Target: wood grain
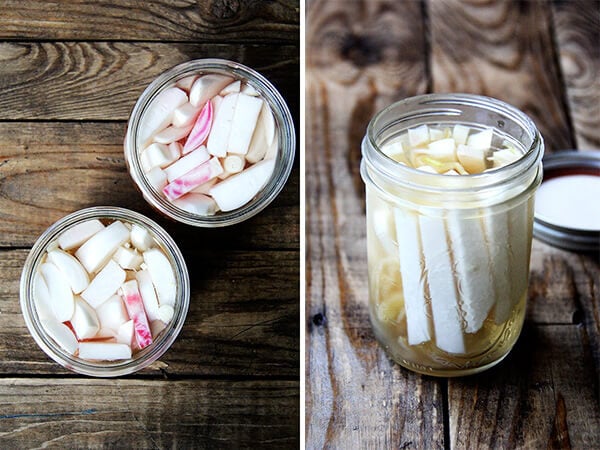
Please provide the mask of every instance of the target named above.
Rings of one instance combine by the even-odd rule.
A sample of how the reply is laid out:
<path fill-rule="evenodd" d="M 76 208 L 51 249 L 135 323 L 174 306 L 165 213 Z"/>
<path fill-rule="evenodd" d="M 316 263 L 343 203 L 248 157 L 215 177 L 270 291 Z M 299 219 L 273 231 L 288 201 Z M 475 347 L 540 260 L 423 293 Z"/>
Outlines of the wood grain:
<path fill-rule="evenodd" d="M 149 83 L 166 70 L 178 64 L 192 59 L 212 57 L 238 61 L 251 67 L 265 75 L 276 87 L 284 92 L 289 106 L 297 119 L 299 74 L 299 57 L 298 48 L 294 46 L 267 46 L 170 43 L 82 42 L 0 42 L 0 90 L 3 94 L 0 98 L 0 120 L 127 120 L 136 100 Z"/>
<path fill-rule="evenodd" d="M 182 331 L 174 344 L 158 363 L 141 372 L 142 375 L 181 376 L 264 376 L 298 377 L 299 343 L 298 317 L 299 313 L 299 252 L 272 251 L 256 252 L 228 251 L 222 252 L 188 248 L 184 253 L 191 281 L 191 294 L 189 311 Z M 28 250 L 6 250 L 0 253 L 0 374 L 71 374 L 50 360 L 36 344 L 25 326 L 19 303 L 19 279 Z"/>
<path fill-rule="evenodd" d="M 457 0 L 428 1 L 428 9 L 431 39 L 431 66 L 434 92 L 467 92 L 494 97 L 512 104 L 531 116 L 544 138 L 547 152 L 574 148 L 575 143 L 563 100 L 563 91 L 553 47 L 550 6 L 546 1 L 520 1 L 462 2 Z"/>
<path fill-rule="evenodd" d="M 161 381 L 73 379 L 54 379 L 50 384 L 47 379 L 25 378 L 1 378 L 0 383 L 0 447 L 5 448 L 108 448 L 263 448 L 268 449 L 295 448 L 300 444 L 297 422 L 289 419 L 299 415 L 299 392 L 297 382 L 275 381 L 232 382 L 199 380 L 185 381 Z"/>
<path fill-rule="evenodd" d="M 442 383 L 400 369 L 389 360 L 375 342 L 369 326 L 367 309 L 366 260 L 364 210 L 364 186 L 359 176 L 360 143 L 368 122 L 377 110 L 399 98 L 424 92 L 427 82 L 421 10 L 417 2 L 373 1 L 316 1 L 308 4 L 306 148 L 306 203 L 307 225 L 306 256 L 306 371 L 306 448 L 444 448 Z"/>
<path fill-rule="evenodd" d="M 0 246 L 31 246 L 45 229 L 64 215 L 85 207 L 96 205 L 115 205 L 139 211 L 158 221 L 177 241 L 182 248 L 196 245 L 200 236 L 203 247 L 299 249 L 299 173 L 297 164 L 281 194 L 264 212 L 242 224 L 217 230 L 195 229 L 166 220 L 145 203 L 133 183 L 125 167 L 122 143 L 126 124 L 121 122 L 0 122 Z"/>
<path fill-rule="evenodd" d="M 450 414 L 450 448 L 462 449 L 475 448 L 598 448 L 600 444 L 600 410 L 590 357 L 582 341 L 582 329 L 574 325 L 560 325 L 538 326 L 528 325 L 525 329 L 516 346 L 503 363 L 483 374 L 466 378 L 449 380 L 448 391 Z"/>
<path fill-rule="evenodd" d="M 0 17 L 0 39 L 79 40 L 157 41 L 187 41 L 251 43 L 297 43 L 299 36 L 299 0 L 280 0 L 265 2 L 246 0 L 233 1 L 223 0 L 185 0 L 181 1 L 169 0 L 142 2 L 131 0 L 84 2 L 71 0 L 54 3 L 36 0 L 24 2 L 5 0 L 2 4 L 2 13 Z"/>
<path fill-rule="evenodd" d="M 592 1 L 572 0 L 574 1 L 552 1 L 553 19 L 555 34 L 563 77 L 566 88 L 566 93 L 578 149 L 600 149 L 600 6 L 597 1 Z"/>

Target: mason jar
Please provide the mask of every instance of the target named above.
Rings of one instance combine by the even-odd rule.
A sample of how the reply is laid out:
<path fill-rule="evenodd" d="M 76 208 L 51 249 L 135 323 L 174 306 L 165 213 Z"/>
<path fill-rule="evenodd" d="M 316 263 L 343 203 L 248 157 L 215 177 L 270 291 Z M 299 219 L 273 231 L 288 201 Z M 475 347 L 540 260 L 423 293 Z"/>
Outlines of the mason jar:
<path fill-rule="evenodd" d="M 125 161 L 134 183 L 141 192 L 145 200 L 156 210 L 167 217 L 186 224 L 201 227 L 221 227 L 235 224 L 251 218 L 269 205 L 277 196 L 283 188 L 293 167 L 296 141 L 294 126 L 290 111 L 281 95 L 265 77 L 254 70 L 239 63 L 222 59 L 199 59 L 183 63 L 168 70 L 155 79 L 144 91 L 136 102 L 129 119 L 124 144 Z M 140 155 L 144 145 L 140 136 L 140 128 L 150 104 L 162 92 L 188 77 L 208 74 L 216 74 L 229 76 L 235 80 L 239 80 L 254 88 L 271 109 L 274 118 L 278 150 L 274 169 L 268 182 L 251 201 L 236 209 L 226 212 L 220 211 L 213 215 L 200 215 L 180 208 L 168 201 L 162 193 L 154 187 L 143 170 Z"/>
<path fill-rule="evenodd" d="M 71 371 L 87 375 L 101 377 L 112 377 L 126 375 L 138 371 L 151 364 L 163 355 L 176 339 L 184 323 L 189 306 L 190 288 L 189 276 L 183 256 L 172 238 L 155 222 L 136 212 L 118 207 L 101 206 L 83 209 L 67 215 L 49 227 L 38 239 L 32 248 L 25 262 L 20 281 L 20 302 L 23 315 L 27 328 L 38 345 L 53 360 Z M 79 358 L 66 351 L 51 337 L 42 323 L 42 312 L 38 310 L 38 304 L 34 298 L 34 279 L 44 259 L 47 250 L 54 245 L 61 234 L 76 225 L 96 218 L 103 222 L 119 220 L 127 224 L 136 224 L 147 230 L 169 261 L 174 272 L 176 287 L 176 293 L 173 316 L 170 321 L 149 346 L 133 354 L 131 359 L 113 361 L 92 361 Z"/>
<path fill-rule="evenodd" d="M 534 210 L 534 194 L 542 179 L 543 140 L 531 119 L 519 110 L 497 99 L 465 94 L 432 94 L 409 98 L 393 104 L 378 113 L 369 124 L 362 145 L 361 174 L 366 186 L 366 205 L 370 320 L 376 338 L 394 361 L 412 371 L 435 376 L 457 376 L 477 373 L 495 365 L 509 353 L 521 331 L 525 315 Z M 424 124 L 439 127 L 462 125 L 478 130 L 492 128 L 495 136 L 511 143 L 521 154 L 515 161 L 502 167 L 470 175 L 450 176 L 418 170 L 386 156 L 381 149 L 407 131 Z"/>

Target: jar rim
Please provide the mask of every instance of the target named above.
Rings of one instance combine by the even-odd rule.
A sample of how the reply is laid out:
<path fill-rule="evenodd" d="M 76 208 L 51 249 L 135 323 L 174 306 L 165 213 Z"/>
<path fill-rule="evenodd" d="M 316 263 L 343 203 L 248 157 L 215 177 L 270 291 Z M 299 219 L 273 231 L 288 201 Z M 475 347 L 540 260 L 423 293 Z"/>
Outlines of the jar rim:
<path fill-rule="evenodd" d="M 69 370 L 86 375 L 100 377 L 113 377 L 125 375 L 141 370 L 160 358 L 172 345 L 182 328 L 189 308 L 190 292 L 190 281 L 186 263 L 177 245 L 168 233 L 158 224 L 144 215 L 125 208 L 109 206 L 97 206 L 76 211 L 63 217 L 54 223 L 42 233 L 31 249 L 25 261 L 20 281 L 20 305 L 27 328 L 39 347 L 53 360 Z M 173 318 L 161 333 L 161 338 L 146 349 L 139 351 L 128 360 L 111 362 L 99 362 L 87 361 L 69 354 L 56 344 L 44 329 L 34 306 L 33 280 L 42 258 L 51 242 L 68 227 L 87 220 L 103 218 L 108 219 L 123 220 L 141 225 L 148 229 L 164 250 L 173 267 L 178 288 Z"/>
<path fill-rule="evenodd" d="M 295 128 L 289 108 L 281 95 L 271 82 L 255 70 L 237 62 L 215 58 L 206 58 L 188 61 L 177 65 L 165 71 L 149 84 L 136 102 L 128 122 L 124 145 L 125 160 L 131 177 L 145 199 L 153 208 L 172 219 L 189 225 L 201 227 L 219 227 L 231 225 L 247 220 L 262 211 L 277 197 L 283 188 L 293 168 L 296 144 Z M 177 207 L 160 195 L 147 179 L 139 161 L 137 131 L 144 113 L 155 97 L 161 92 L 174 84 L 179 79 L 196 73 L 221 73 L 235 76 L 239 79 L 250 81 L 270 107 L 277 125 L 277 139 L 279 139 L 279 149 L 274 170 L 269 181 L 254 199 L 245 205 L 232 211 L 203 216 L 189 212 Z"/>
<path fill-rule="evenodd" d="M 378 177 L 382 177 L 386 182 L 430 195 L 449 194 L 458 197 L 477 190 L 482 196 L 500 191 L 507 179 L 516 184 L 530 178 L 527 174 L 538 167 L 539 175 L 532 181 L 535 188 L 541 180 L 541 161 L 544 151 L 543 139 L 531 118 L 515 107 L 497 99 L 473 94 L 454 93 L 452 94 L 427 94 L 407 98 L 394 103 L 379 111 L 369 122 L 365 136 L 362 142 L 362 154 L 361 173 L 365 182 L 369 181 L 377 186 L 370 172 L 374 172 Z M 467 106 L 500 112 L 528 133 L 532 142 L 521 157 L 515 161 L 500 168 L 472 175 L 450 176 L 425 172 L 397 162 L 382 152 L 377 142 L 377 136 L 401 121 L 416 117 L 439 117 L 429 123 L 444 123 L 449 121 L 439 119 L 440 114 L 459 117 L 461 113 L 459 106 Z M 385 115 L 400 107 L 405 108 L 405 113 L 395 117 L 392 122 L 376 131 L 376 127 Z M 421 109 L 410 109 L 415 106 Z M 459 120 L 455 123 L 466 123 Z"/>

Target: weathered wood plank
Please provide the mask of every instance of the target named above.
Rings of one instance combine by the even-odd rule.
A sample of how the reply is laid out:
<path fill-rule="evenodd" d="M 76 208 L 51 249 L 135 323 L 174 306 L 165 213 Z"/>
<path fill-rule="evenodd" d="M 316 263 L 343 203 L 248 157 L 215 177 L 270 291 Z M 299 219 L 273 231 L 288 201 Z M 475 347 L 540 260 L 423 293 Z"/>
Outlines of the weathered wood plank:
<path fill-rule="evenodd" d="M 0 42 L 0 90 L 3 94 L 0 98 L 0 120 L 49 120 L 53 119 L 70 120 L 127 120 L 136 100 L 149 83 L 161 73 L 173 66 L 186 61 L 199 58 L 222 58 L 241 62 L 264 74 L 283 94 L 291 109 L 297 118 L 299 74 L 299 52 L 297 46 L 266 46 L 171 43 L 77 42 Z"/>
<path fill-rule="evenodd" d="M 458 0 L 443 0 L 427 2 L 431 35 L 431 66 L 434 92 L 469 92 L 498 98 L 519 108 L 532 117 L 544 137 L 548 152 L 575 147 L 563 101 L 562 86 L 554 53 L 551 26 L 550 5 L 545 1 L 524 1 L 462 2 Z"/>
<path fill-rule="evenodd" d="M 183 249 L 191 280 L 191 295 L 189 312 L 181 333 L 174 344 L 158 363 L 141 373 L 147 375 L 232 376 L 298 376 L 299 358 L 299 251 L 273 251 L 253 252 L 205 250 L 197 247 Z M 24 250 L 3 250 L 0 254 L 0 374 L 62 374 L 69 373 L 47 357 L 30 336 L 21 313 L 19 301 L 19 281 L 23 265 L 28 252 Z"/>
<path fill-rule="evenodd" d="M 334 448 L 443 448 L 444 442 L 441 386 L 437 380 L 421 377 L 401 369 L 390 361 L 376 343 L 370 330 L 367 308 L 364 187 L 359 174 L 360 142 L 369 120 L 377 110 L 399 98 L 424 92 L 427 84 L 425 45 L 420 6 L 418 2 L 372 1 L 313 1 L 308 4 L 306 148 L 306 209 L 307 218 L 306 277 L 307 344 L 306 349 L 306 442 L 309 449 Z"/>
<path fill-rule="evenodd" d="M 497 367 L 477 376 L 449 380 L 450 438 L 451 448 L 461 449 L 474 448 L 598 448 L 600 444 L 600 409 L 597 398 L 597 377 L 593 376 L 592 363 L 586 348 L 582 344 L 583 330 L 576 325 L 536 326 L 528 324 L 515 348 L 505 361 Z"/>
<path fill-rule="evenodd" d="M 125 123 L 71 122 L 18 122 L 0 123 L 0 246 L 31 246 L 47 227 L 64 215 L 85 207 L 97 205 L 117 205 L 141 212 L 163 224 L 182 247 L 198 245 L 200 241 L 204 247 L 249 248 L 299 248 L 299 173 L 297 164 L 281 195 L 263 212 L 243 224 L 212 230 L 197 229 L 172 222 L 161 217 L 147 204 L 134 186 L 125 167 L 122 142 L 125 131 Z"/>
<path fill-rule="evenodd" d="M 299 390 L 297 382 L 275 381 L 232 382 L 218 381 L 161 381 L 73 379 L 2 378 L 0 384 L 0 447 L 5 448 L 39 448 L 48 446 L 52 448 L 259 448 L 271 449 L 296 448 L 300 444 L 297 420 L 299 413 Z"/>
<path fill-rule="evenodd" d="M 78 40 L 159 41 L 202 41 L 247 43 L 268 42 L 278 42 L 297 43 L 299 35 L 299 0 L 282 0 L 259 2 L 245 0 L 233 2 L 224 0 L 182 1 L 165 0 L 149 2 L 138 2 L 133 0 L 103 1 L 88 3 L 71 0 L 54 3 L 43 1 L 26 1 L 5 0 L 2 4 L 2 13 L 0 17 L 0 39 Z"/>
<path fill-rule="evenodd" d="M 566 87 L 566 93 L 578 149 L 600 149 L 600 6 L 596 0 L 571 0 L 569 1 L 552 1 L 552 7 L 554 28 L 564 83 Z"/>

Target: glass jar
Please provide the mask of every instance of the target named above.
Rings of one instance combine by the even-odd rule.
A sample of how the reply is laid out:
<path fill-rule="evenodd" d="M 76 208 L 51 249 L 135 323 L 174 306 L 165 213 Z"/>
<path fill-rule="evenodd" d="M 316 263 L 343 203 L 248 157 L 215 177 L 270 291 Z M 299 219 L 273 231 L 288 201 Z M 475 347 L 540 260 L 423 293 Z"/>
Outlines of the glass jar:
<path fill-rule="evenodd" d="M 146 201 L 159 212 L 173 219 L 186 224 L 202 227 L 220 227 L 239 223 L 257 214 L 272 202 L 284 187 L 293 166 L 296 141 L 293 121 L 289 109 L 280 94 L 268 80 L 256 71 L 239 63 L 221 59 L 199 59 L 180 64 L 166 71 L 153 81 L 144 91 L 135 104 L 128 123 L 124 146 L 125 161 L 132 179 Z M 177 207 L 165 198 L 149 181 L 142 167 L 140 159 L 141 143 L 139 135 L 140 124 L 150 104 L 162 91 L 175 85 L 178 81 L 190 76 L 200 74 L 216 74 L 227 75 L 247 83 L 254 88 L 270 107 L 274 117 L 279 150 L 276 157 L 275 167 L 270 179 L 254 199 L 238 209 L 204 216 L 192 213 Z"/>
<path fill-rule="evenodd" d="M 370 122 L 362 146 L 361 174 L 366 186 L 367 230 L 370 319 L 376 338 L 397 363 L 415 372 L 438 376 L 459 376 L 480 372 L 500 362 L 515 344 L 524 323 L 532 235 L 534 194 L 542 179 L 543 140 L 531 119 L 512 106 L 491 98 L 465 94 L 432 94 L 405 99 L 379 112 Z M 399 163 L 384 154 L 380 148 L 410 129 L 423 124 L 441 126 L 466 125 L 476 129 L 493 128 L 495 134 L 512 142 L 523 153 L 516 161 L 503 167 L 471 175 L 450 176 L 424 172 Z"/>
<path fill-rule="evenodd" d="M 183 256 L 172 238 L 155 222 L 140 214 L 124 208 L 101 206 L 79 210 L 64 217 L 52 225 L 41 235 L 32 248 L 25 262 L 20 283 L 20 303 L 25 322 L 34 340 L 49 357 L 69 370 L 86 375 L 101 377 L 112 377 L 125 375 L 138 371 L 154 362 L 165 353 L 175 340 L 184 323 L 189 306 L 190 286 L 189 276 Z M 49 246 L 66 230 L 90 219 L 120 220 L 132 224 L 137 224 L 149 231 L 167 257 L 174 271 L 177 288 L 173 317 L 151 345 L 133 354 L 132 359 L 117 361 L 89 361 L 73 356 L 67 352 L 50 337 L 42 325 L 34 299 L 34 277 Z"/>

